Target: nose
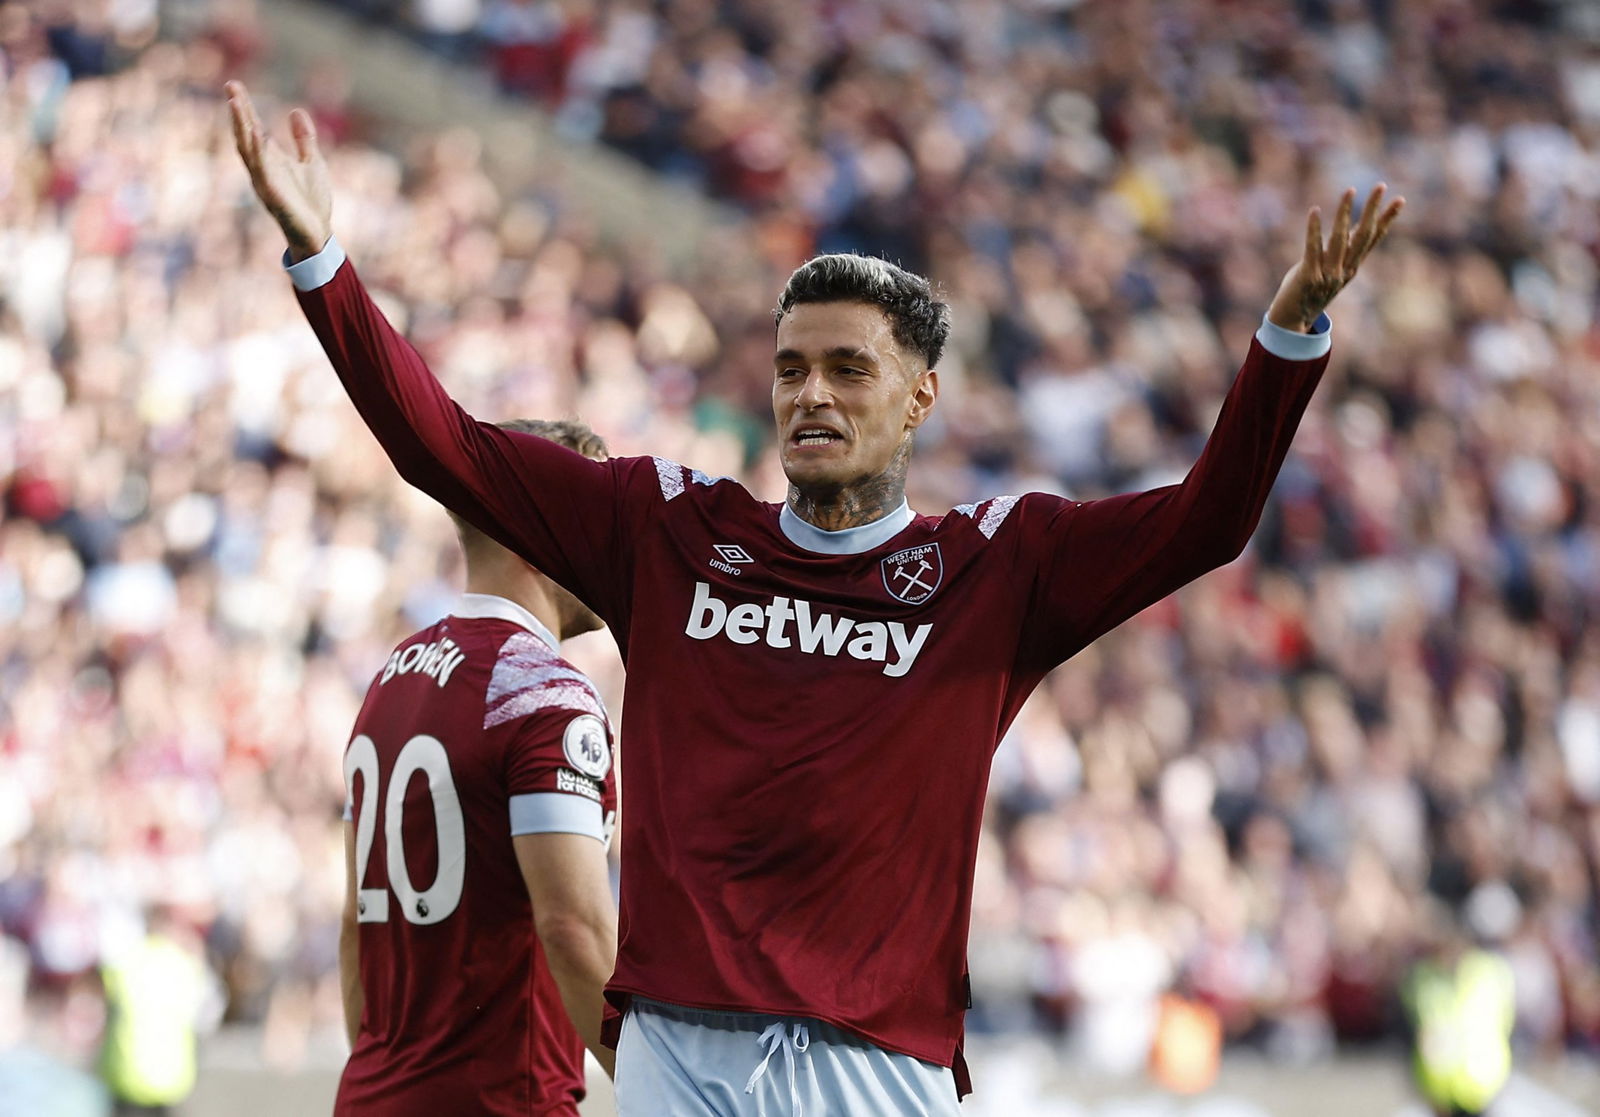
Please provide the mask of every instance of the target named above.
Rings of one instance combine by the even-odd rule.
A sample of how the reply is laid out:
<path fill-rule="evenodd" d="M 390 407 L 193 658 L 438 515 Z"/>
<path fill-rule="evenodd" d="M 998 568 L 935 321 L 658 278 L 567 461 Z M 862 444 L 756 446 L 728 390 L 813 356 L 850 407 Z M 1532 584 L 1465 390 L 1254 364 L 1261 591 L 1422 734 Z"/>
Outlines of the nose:
<path fill-rule="evenodd" d="M 811 370 L 795 398 L 796 407 L 807 412 L 830 405 L 832 401 L 825 376 L 820 370 Z"/>

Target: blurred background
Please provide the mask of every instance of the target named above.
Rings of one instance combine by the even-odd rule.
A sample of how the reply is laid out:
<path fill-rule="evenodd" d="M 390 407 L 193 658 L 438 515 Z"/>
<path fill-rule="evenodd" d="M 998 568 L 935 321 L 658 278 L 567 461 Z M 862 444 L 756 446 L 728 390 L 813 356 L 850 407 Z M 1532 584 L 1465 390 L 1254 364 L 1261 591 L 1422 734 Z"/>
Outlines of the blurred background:
<path fill-rule="evenodd" d="M 332 159 L 339 239 L 454 395 L 480 418 L 583 416 L 621 453 L 665 455 L 780 500 L 785 487 L 769 439 L 770 308 L 789 269 L 818 250 L 877 252 L 936 278 L 955 309 L 939 411 L 919 440 L 910 498 L 919 512 L 1031 488 L 1085 498 L 1172 482 L 1191 464 L 1314 204 L 1384 179 L 1410 203 L 1400 226 L 1335 306 L 1335 356 L 1247 555 L 1130 622 L 1057 671 L 1028 703 L 996 756 L 972 922 L 974 1114 L 1147 1117 L 1600 1114 L 1600 320 L 1600 6 L 1585 0 L 269 0 L 0 0 L 0 1115 L 97 1115 L 156 1064 L 188 1116 L 325 1113 L 345 1050 L 336 976 L 342 748 L 366 684 L 394 641 L 447 611 L 462 573 L 447 517 L 399 482 L 341 395 L 278 267 L 282 238 L 252 197 L 226 128 L 221 82 L 246 78 L 278 127 L 289 103 L 310 108 Z M 625 721 L 616 651 L 602 634 L 568 646 Z M 182 1053 L 201 1035 L 193 1096 Z M 131 1035 L 174 1037 L 140 1054 Z"/>

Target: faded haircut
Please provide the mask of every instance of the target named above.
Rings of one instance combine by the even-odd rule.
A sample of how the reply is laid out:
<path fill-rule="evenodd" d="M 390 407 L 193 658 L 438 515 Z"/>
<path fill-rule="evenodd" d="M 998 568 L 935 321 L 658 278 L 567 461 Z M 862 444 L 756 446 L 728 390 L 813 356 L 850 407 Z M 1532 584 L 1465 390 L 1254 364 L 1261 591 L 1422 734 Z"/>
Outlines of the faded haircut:
<path fill-rule="evenodd" d="M 512 432 L 532 435 L 553 442 L 590 459 L 602 460 L 610 455 L 604 439 L 585 423 L 576 419 L 554 420 L 512 419 L 494 424 L 500 429 Z M 455 526 L 464 550 L 470 550 L 485 543 L 494 543 L 492 539 L 478 529 L 447 509 L 448 514 Z"/>
<path fill-rule="evenodd" d="M 938 298 L 930 280 L 877 257 L 842 253 L 816 256 L 795 270 L 788 279 L 773 315 L 779 324 L 795 306 L 808 303 L 859 302 L 879 306 L 890 321 L 892 336 L 901 347 L 922 357 L 929 369 L 937 365 L 950 331 L 950 307 Z"/>

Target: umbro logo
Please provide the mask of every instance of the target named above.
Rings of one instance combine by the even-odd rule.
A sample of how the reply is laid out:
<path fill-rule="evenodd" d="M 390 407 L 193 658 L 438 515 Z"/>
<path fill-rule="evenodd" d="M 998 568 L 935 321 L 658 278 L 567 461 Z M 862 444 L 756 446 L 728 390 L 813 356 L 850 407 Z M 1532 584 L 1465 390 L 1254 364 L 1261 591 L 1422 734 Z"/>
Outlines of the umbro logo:
<path fill-rule="evenodd" d="M 743 572 L 738 566 L 755 562 L 754 558 L 745 549 L 738 545 L 724 543 L 713 545 L 713 549 L 719 557 L 710 559 L 708 565 L 712 568 L 729 575 L 740 576 Z"/>

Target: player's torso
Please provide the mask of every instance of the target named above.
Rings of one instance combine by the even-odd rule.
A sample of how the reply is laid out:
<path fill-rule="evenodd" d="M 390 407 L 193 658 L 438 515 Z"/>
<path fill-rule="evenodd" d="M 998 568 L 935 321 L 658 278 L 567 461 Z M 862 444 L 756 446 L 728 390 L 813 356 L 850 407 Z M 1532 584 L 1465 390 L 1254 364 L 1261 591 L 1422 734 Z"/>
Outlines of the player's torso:
<path fill-rule="evenodd" d="M 798 546 L 783 533 L 776 510 L 728 482 L 694 487 L 668 506 L 636 557 L 629 659 L 629 747 L 630 795 L 656 794 L 652 785 L 664 781 L 659 812 L 682 823 L 674 841 L 704 836 L 706 863 L 717 862 L 721 842 L 736 852 L 719 860 L 737 873 L 744 844 L 761 860 L 824 864 L 849 842 L 853 859 L 891 856 L 902 832 L 868 825 L 891 801 L 946 812 L 947 823 L 977 814 L 999 725 L 1011 714 L 1011 667 L 1026 600 L 990 524 L 956 511 L 941 519 L 921 517 L 862 554 L 823 554 Z M 718 803 L 715 823 L 685 817 L 685 802 Z"/>
<path fill-rule="evenodd" d="M 581 677 L 536 636 L 504 620 L 452 616 L 398 646 L 374 681 L 344 756 L 356 840 L 357 914 L 365 1007 L 360 1037 L 340 1097 L 362 1096 L 383 1113 L 421 1112 L 447 1095 L 482 1099 L 486 1112 L 529 1112 L 529 1096 L 544 1087 L 529 1075 L 542 1041 L 571 1045 L 574 1038 L 539 954 L 529 905 L 509 830 L 505 735 L 494 728 L 547 700 L 551 675 Z M 608 786 L 603 793 L 609 810 L 615 799 Z"/>
<path fill-rule="evenodd" d="M 799 688 L 826 680 L 829 713 L 868 715 L 874 723 L 886 708 L 928 701 L 936 679 L 939 692 L 999 692 L 1015 648 L 1026 596 L 1000 544 L 973 518 L 958 511 L 941 518 L 920 517 L 862 554 L 828 554 L 807 550 L 784 535 L 777 512 L 726 481 L 679 502 L 669 502 L 660 527 L 642 544 L 636 566 L 630 641 L 649 640 L 652 670 L 666 660 L 712 665 L 704 681 L 716 700 L 761 718 L 761 707 L 793 697 L 809 702 L 817 696 Z"/>

